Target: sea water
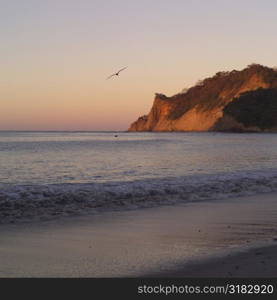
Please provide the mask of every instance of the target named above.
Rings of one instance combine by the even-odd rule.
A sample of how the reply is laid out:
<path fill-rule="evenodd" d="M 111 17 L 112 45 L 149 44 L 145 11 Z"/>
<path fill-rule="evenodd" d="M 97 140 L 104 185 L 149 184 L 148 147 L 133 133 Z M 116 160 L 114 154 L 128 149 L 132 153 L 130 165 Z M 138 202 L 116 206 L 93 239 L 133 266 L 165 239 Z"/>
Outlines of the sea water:
<path fill-rule="evenodd" d="M 207 201 L 222 198 L 276 191 L 277 187 L 277 134 L 200 133 L 108 132 L 20 132 L 2 131 L 0 135 L 0 216 L 2 222 L 25 218 L 54 216 L 114 209 L 132 209 L 167 204 L 181 203 L 193 201 Z"/>

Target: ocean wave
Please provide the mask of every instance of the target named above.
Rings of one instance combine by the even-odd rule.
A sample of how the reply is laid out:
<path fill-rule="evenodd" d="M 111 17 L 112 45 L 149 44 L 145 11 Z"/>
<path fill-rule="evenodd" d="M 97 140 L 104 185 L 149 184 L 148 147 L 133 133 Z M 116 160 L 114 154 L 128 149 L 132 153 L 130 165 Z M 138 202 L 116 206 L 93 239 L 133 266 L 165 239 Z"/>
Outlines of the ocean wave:
<path fill-rule="evenodd" d="M 61 216 L 77 215 L 109 210 L 120 210 L 133 209 L 180 203 L 185 203 L 195 201 L 204 201 L 241 196 L 257 194 L 277 191 L 277 169 L 269 169 L 265 170 L 261 170 L 204 175 L 185 176 L 139 180 L 133 181 L 97 183 L 93 182 L 89 183 L 60 184 L 38 185 L 24 185 L 0 184 L 0 223 L 12 223 L 20 221 L 49 219 Z"/>

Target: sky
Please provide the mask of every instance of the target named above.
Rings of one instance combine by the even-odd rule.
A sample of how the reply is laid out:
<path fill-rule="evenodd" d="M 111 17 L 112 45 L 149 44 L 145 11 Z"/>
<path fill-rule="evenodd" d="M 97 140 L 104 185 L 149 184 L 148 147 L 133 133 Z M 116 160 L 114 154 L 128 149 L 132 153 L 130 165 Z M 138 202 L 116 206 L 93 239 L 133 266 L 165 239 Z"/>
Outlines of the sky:
<path fill-rule="evenodd" d="M 162 93 L 170 96 L 219 71 L 240 70 L 253 62 L 273 67 L 277 66 L 277 41 L 276 37 L 277 23 L 277 1 L 273 0 L 170 0 L 109 0 L 0 0 L 0 130 L 125 130 L 140 116 L 148 113 L 152 105 L 155 93 Z M 107 76 L 125 66 L 129 67 L 118 77 L 106 80 Z"/>

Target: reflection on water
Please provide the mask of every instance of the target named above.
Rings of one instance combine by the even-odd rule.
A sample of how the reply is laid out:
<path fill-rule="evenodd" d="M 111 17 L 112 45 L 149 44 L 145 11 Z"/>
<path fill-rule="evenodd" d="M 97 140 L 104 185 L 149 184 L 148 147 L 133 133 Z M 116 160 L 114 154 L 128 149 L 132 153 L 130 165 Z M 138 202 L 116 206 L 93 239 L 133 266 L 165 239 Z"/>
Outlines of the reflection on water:
<path fill-rule="evenodd" d="M 149 178 L 159 178 L 173 176 L 201 174 L 210 174 L 233 171 L 263 169 L 270 168 L 277 166 L 277 134 L 234 134 L 212 133 L 130 133 L 122 132 L 118 133 L 108 132 L 0 132 L 0 183 L 12 183 L 16 184 L 23 183 L 34 184 L 95 182 L 118 181 L 125 181 Z"/>

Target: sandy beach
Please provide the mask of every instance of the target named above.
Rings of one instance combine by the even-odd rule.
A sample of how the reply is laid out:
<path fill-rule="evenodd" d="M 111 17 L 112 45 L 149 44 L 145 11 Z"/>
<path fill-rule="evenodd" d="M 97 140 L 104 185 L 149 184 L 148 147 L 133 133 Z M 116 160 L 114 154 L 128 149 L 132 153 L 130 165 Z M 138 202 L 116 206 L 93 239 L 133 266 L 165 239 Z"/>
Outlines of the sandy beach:
<path fill-rule="evenodd" d="M 183 205 L 116 212 L 109 212 L 90 216 L 60 219 L 45 222 L 4 225 L 0 226 L 0 277 L 134 277 L 157 276 L 174 277 L 237 276 L 276 276 L 277 255 L 276 246 L 268 246 L 276 243 L 277 233 L 277 209 L 276 194 L 263 194 L 263 195 L 221 200 L 210 202 L 199 202 Z"/>
<path fill-rule="evenodd" d="M 256 247 L 245 250 L 238 250 L 222 256 L 218 256 L 189 263 L 183 266 L 178 266 L 173 270 L 166 272 L 154 273 L 145 275 L 148 277 L 161 277 L 165 278 L 186 277 L 190 277 L 194 278 L 201 277 L 246 278 L 256 277 L 263 278 L 277 278 L 277 240 L 274 239 L 273 242 L 276 242 L 276 245 L 265 245 L 262 247 Z"/>

